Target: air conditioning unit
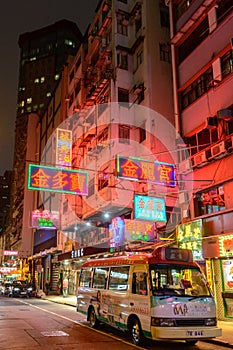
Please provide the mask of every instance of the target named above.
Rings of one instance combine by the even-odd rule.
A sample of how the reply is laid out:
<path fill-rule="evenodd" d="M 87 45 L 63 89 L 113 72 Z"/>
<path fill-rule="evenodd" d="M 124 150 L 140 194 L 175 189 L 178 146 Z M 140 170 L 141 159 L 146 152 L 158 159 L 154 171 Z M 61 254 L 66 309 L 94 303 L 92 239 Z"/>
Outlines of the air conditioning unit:
<path fill-rule="evenodd" d="M 218 111 L 217 112 L 217 117 L 220 119 L 222 119 L 226 121 L 232 121 L 233 119 L 233 110 L 229 109 L 222 109 Z"/>
<path fill-rule="evenodd" d="M 206 153 L 204 150 L 203 152 L 197 153 L 198 154 L 194 155 L 193 160 L 193 165 L 196 166 L 204 165 L 207 162 Z"/>
<path fill-rule="evenodd" d="M 186 209 L 182 211 L 182 217 L 185 218 L 189 218 L 190 217 L 190 213 L 189 209 Z"/>
<path fill-rule="evenodd" d="M 184 174 L 189 173 L 192 169 L 192 165 L 190 159 L 187 159 L 185 160 L 180 163 L 179 164 L 178 169 L 179 167 L 179 172 L 180 174 Z"/>
<path fill-rule="evenodd" d="M 223 141 L 211 147 L 211 157 L 209 158 L 218 158 L 222 157 L 226 153 L 225 142 Z"/>
<path fill-rule="evenodd" d="M 186 205 L 189 201 L 189 197 L 187 192 L 180 192 L 179 195 L 179 203 L 181 204 L 185 204 L 186 202 Z"/>

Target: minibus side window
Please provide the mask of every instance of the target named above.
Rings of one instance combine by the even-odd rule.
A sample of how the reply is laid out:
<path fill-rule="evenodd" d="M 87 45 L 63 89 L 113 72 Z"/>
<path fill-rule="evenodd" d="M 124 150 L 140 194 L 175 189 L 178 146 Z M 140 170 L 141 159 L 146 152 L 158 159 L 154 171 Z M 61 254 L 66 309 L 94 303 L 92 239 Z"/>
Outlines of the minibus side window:
<path fill-rule="evenodd" d="M 148 292 L 147 287 L 147 274 L 144 272 L 135 272 L 133 273 L 132 282 L 132 293 L 135 294 L 143 295 L 147 295 Z"/>
<path fill-rule="evenodd" d="M 91 276 L 92 270 L 91 268 L 89 269 L 82 269 L 80 274 L 79 285 L 79 286 L 84 287 L 90 287 L 91 285 Z"/>
<path fill-rule="evenodd" d="M 111 290 L 126 291 L 128 286 L 129 270 L 129 266 L 119 266 L 117 267 L 111 267 L 109 281 L 109 289 Z"/>
<path fill-rule="evenodd" d="M 102 289 L 106 289 L 107 280 L 109 268 L 101 267 L 96 267 L 94 271 L 93 282 L 93 288 Z"/>

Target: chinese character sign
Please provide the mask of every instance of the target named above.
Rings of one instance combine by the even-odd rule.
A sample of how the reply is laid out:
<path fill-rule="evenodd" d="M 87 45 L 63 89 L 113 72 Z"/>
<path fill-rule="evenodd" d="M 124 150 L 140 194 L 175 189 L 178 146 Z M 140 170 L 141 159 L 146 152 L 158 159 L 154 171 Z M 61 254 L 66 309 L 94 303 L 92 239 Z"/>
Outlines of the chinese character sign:
<path fill-rule="evenodd" d="M 200 220 L 196 220 L 186 224 L 182 224 L 177 226 L 177 240 L 178 246 L 179 248 L 188 249 L 192 250 L 194 260 L 203 260 L 202 251 L 202 221 Z"/>
<path fill-rule="evenodd" d="M 70 194 L 87 195 L 88 193 L 88 173 L 84 171 L 76 170 L 70 170 L 62 168 L 58 168 L 46 166 L 37 165 L 33 164 L 29 164 L 28 175 L 28 189 L 33 190 L 38 190 L 54 192 L 66 193 Z"/>
<path fill-rule="evenodd" d="M 147 196 L 135 195 L 134 198 L 134 206 L 135 218 L 138 219 L 162 222 L 166 222 L 166 213 L 165 200 L 162 198 L 151 197 Z"/>
<path fill-rule="evenodd" d="M 117 176 L 121 178 L 126 178 L 130 180 L 139 181 L 147 181 L 151 183 L 157 184 L 161 184 L 166 186 L 175 187 L 176 185 L 176 178 L 174 166 L 175 165 L 161 162 L 152 162 L 143 160 L 138 158 L 128 157 L 124 157 L 117 155 Z"/>
<path fill-rule="evenodd" d="M 60 213 L 57 211 L 41 210 L 35 209 L 37 210 L 32 211 L 31 220 L 31 227 L 36 228 L 50 228 L 52 229 L 61 227 L 60 226 Z"/>
<path fill-rule="evenodd" d="M 126 219 L 125 222 L 125 240 L 128 241 L 133 241 L 137 240 L 142 241 L 150 241 L 154 240 L 155 236 L 155 225 L 153 222 L 136 220 L 132 220 Z"/>
<path fill-rule="evenodd" d="M 57 128 L 56 139 L 56 165 L 60 166 L 69 167 L 71 166 L 72 156 L 72 131 L 68 130 L 62 129 Z"/>
<path fill-rule="evenodd" d="M 220 256 L 223 257 L 229 256 L 233 256 L 233 234 L 229 234 L 231 235 L 227 235 L 219 236 L 218 238 L 219 242 L 219 246 Z"/>

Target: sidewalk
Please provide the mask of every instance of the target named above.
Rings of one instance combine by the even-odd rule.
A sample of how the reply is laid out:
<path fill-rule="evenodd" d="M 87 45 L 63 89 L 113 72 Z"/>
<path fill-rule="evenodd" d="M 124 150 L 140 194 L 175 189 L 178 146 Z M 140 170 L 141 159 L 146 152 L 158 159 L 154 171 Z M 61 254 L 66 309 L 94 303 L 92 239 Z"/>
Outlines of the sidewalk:
<path fill-rule="evenodd" d="M 231 321 L 218 321 L 218 327 L 222 328 L 222 336 L 214 339 L 208 340 L 206 340 L 206 342 L 222 346 L 233 349 L 233 320 Z M 45 296 L 47 295 L 43 294 L 42 298 L 48 300 L 52 302 L 60 303 L 62 304 L 71 306 L 76 307 L 76 298 L 75 296 L 71 296 L 63 297 L 62 295 L 56 296 L 58 295 L 51 295 Z"/>

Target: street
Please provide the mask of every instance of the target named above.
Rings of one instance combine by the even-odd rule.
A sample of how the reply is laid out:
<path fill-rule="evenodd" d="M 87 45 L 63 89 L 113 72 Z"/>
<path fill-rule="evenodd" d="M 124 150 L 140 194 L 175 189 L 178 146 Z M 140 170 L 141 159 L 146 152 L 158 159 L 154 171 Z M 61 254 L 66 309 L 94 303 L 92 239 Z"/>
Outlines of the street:
<path fill-rule="evenodd" d="M 14 349 L 21 350 L 25 349 L 32 350 L 41 349 L 60 350 L 64 349 L 69 350 L 77 349 L 100 350 L 114 350 L 147 349 L 176 350 L 189 349 L 212 350 L 214 345 L 205 342 L 198 342 L 196 346 L 189 346 L 185 343 L 179 342 L 146 342 L 145 347 L 138 347 L 131 344 L 126 334 L 106 326 L 101 327 L 98 331 L 91 329 L 86 321 L 86 317 L 76 311 L 74 307 L 51 302 L 47 300 L 37 299 L 19 299 L 0 296 L 0 350 L 10 350 Z M 216 350 L 224 349 L 224 347 L 214 346 Z"/>

